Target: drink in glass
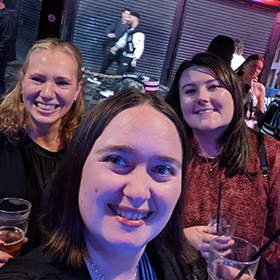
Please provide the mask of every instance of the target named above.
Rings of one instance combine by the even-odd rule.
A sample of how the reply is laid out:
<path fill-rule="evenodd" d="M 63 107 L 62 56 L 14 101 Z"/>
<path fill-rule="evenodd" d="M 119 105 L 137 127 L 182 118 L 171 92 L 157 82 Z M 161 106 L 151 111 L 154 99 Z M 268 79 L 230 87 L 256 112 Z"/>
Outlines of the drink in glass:
<path fill-rule="evenodd" d="M 231 237 L 221 236 L 211 241 L 207 270 L 209 276 L 208 280 L 233 280 L 240 272 L 244 267 L 246 268 L 243 274 L 240 278 L 240 280 L 253 280 L 257 270 L 258 264 L 260 258 L 254 261 L 249 261 L 258 251 L 257 247 L 251 243 L 241 238 L 235 237 Z"/>
<path fill-rule="evenodd" d="M 24 238 L 28 228 L 28 224 L 31 208 L 31 204 L 29 201 L 19 198 L 15 198 L 12 197 L 0 199 L 0 250 L 1 250 L 15 257 L 19 255 L 20 249 Z"/>
<path fill-rule="evenodd" d="M 219 221 L 219 223 L 217 223 L 217 212 L 215 211 L 211 211 L 208 216 L 208 221 L 207 232 L 215 235 L 219 235 L 233 236 L 234 233 L 237 225 L 237 217 L 233 214 L 229 212 L 220 210 Z"/>
<path fill-rule="evenodd" d="M 13 256 L 14 257 L 18 257 L 20 252 L 20 251 L 23 241 L 25 235 L 22 229 L 12 226 L 1 226 L 0 229 L 0 240 L 3 241 L 0 247 L 1 250 Z"/>

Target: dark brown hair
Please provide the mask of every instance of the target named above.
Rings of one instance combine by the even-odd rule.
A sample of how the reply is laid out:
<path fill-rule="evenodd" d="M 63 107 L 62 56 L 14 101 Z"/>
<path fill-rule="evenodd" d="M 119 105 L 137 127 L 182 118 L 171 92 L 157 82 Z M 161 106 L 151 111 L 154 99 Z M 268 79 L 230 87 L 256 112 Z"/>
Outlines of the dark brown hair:
<path fill-rule="evenodd" d="M 179 116 L 183 119 L 183 116 L 180 105 L 179 86 L 180 79 L 184 71 L 194 65 L 205 67 L 211 70 L 217 78 L 231 94 L 234 104 L 234 113 L 231 121 L 227 128 L 217 141 L 218 147 L 221 154 L 220 161 L 220 167 L 225 167 L 226 169 L 225 175 L 231 177 L 237 174 L 244 174 L 249 176 L 247 169 L 247 162 L 249 157 L 250 151 L 249 137 L 248 132 L 249 130 L 243 120 L 243 108 L 242 97 L 237 79 L 235 74 L 227 63 L 215 55 L 208 53 L 201 53 L 194 56 L 191 61 L 184 61 L 180 66 L 176 74 L 170 90 L 167 96 L 166 101 L 175 109 Z M 187 135 L 188 147 L 187 145 L 188 161 L 193 157 L 193 138 L 194 137 L 192 128 L 185 122 L 185 124 Z"/>

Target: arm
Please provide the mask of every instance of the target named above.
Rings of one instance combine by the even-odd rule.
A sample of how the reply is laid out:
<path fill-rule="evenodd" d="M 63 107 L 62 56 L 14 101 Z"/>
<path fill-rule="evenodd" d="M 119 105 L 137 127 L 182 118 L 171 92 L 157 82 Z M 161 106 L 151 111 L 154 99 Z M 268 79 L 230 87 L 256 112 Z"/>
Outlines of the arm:
<path fill-rule="evenodd" d="M 14 35 L 15 29 L 15 22 L 12 16 L 8 15 L 7 15 L 3 21 L 2 31 L 0 43 L 0 57 L 2 58 L 6 56 L 7 50 L 9 47 L 10 42 Z"/>
<path fill-rule="evenodd" d="M 142 32 L 138 32 L 133 35 L 133 44 L 135 48 L 134 54 L 134 58 L 137 60 L 140 59 L 141 56 L 144 50 L 144 46 L 145 36 Z"/>
<path fill-rule="evenodd" d="M 258 92 L 259 94 L 257 100 L 258 98 L 258 102 L 257 106 L 264 114 L 264 110 L 265 96 L 265 87 L 262 85 L 264 84 L 258 83 Z"/>
<path fill-rule="evenodd" d="M 128 33 L 126 31 L 123 36 L 116 42 L 115 46 L 113 46 L 110 50 L 114 55 L 118 50 L 119 49 L 124 48 L 126 46 L 127 38 Z"/>
<path fill-rule="evenodd" d="M 108 28 L 107 26 L 106 32 L 106 36 L 110 38 L 115 38 L 116 36 L 115 37 L 116 22 L 112 23 Z"/>
<path fill-rule="evenodd" d="M 269 145 L 266 145 L 266 150 L 268 151 L 270 150 L 269 166 L 269 177 L 268 203 L 267 201 L 268 209 L 268 214 L 265 233 L 262 239 L 262 245 L 268 240 L 270 236 L 276 232 L 280 227 L 280 178 L 279 174 L 280 166 L 280 143 L 275 141 L 275 143 L 269 143 Z M 277 268 L 278 273 L 280 270 L 280 236 L 275 242 L 274 241 L 263 255 L 263 258 L 271 265 L 272 269 Z"/>

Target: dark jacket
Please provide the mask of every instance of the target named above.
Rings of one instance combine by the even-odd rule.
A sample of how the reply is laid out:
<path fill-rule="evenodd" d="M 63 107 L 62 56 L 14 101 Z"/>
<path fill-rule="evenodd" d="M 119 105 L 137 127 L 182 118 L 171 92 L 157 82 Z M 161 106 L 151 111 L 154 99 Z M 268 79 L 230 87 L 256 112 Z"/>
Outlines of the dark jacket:
<path fill-rule="evenodd" d="M 0 269 L 0 280 L 42 280 L 40 279 L 49 280 L 91 280 L 91 278 L 85 264 L 83 263 L 80 268 L 75 268 L 67 266 L 64 264 L 53 260 L 48 254 L 37 248 L 27 255 L 10 261 Z M 189 264 L 185 263 L 179 263 L 165 250 L 158 252 L 159 251 L 149 252 L 148 254 L 152 264 L 157 263 L 156 267 L 154 267 L 158 280 L 207 280 L 206 263 L 202 257 L 199 259 Z"/>
<path fill-rule="evenodd" d="M 11 61 L 16 60 L 16 22 L 14 17 L 12 11 L 9 10 L 5 8 L 5 9 L 0 10 L 0 59 L 8 62 Z"/>

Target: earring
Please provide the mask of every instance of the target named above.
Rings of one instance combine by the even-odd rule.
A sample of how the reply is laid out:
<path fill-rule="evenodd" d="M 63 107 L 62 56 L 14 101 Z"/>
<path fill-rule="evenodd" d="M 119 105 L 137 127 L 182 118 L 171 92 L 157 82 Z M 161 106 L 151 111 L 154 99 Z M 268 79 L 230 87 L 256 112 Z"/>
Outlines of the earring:
<path fill-rule="evenodd" d="M 23 103 L 24 103 L 23 100 L 22 94 L 20 94 L 20 102 Z"/>
<path fill-rule="evenodd" d="M 76 105 L 76 101 L 74 100 L 70 109 L 72 110 L 75 109 Z"/>

